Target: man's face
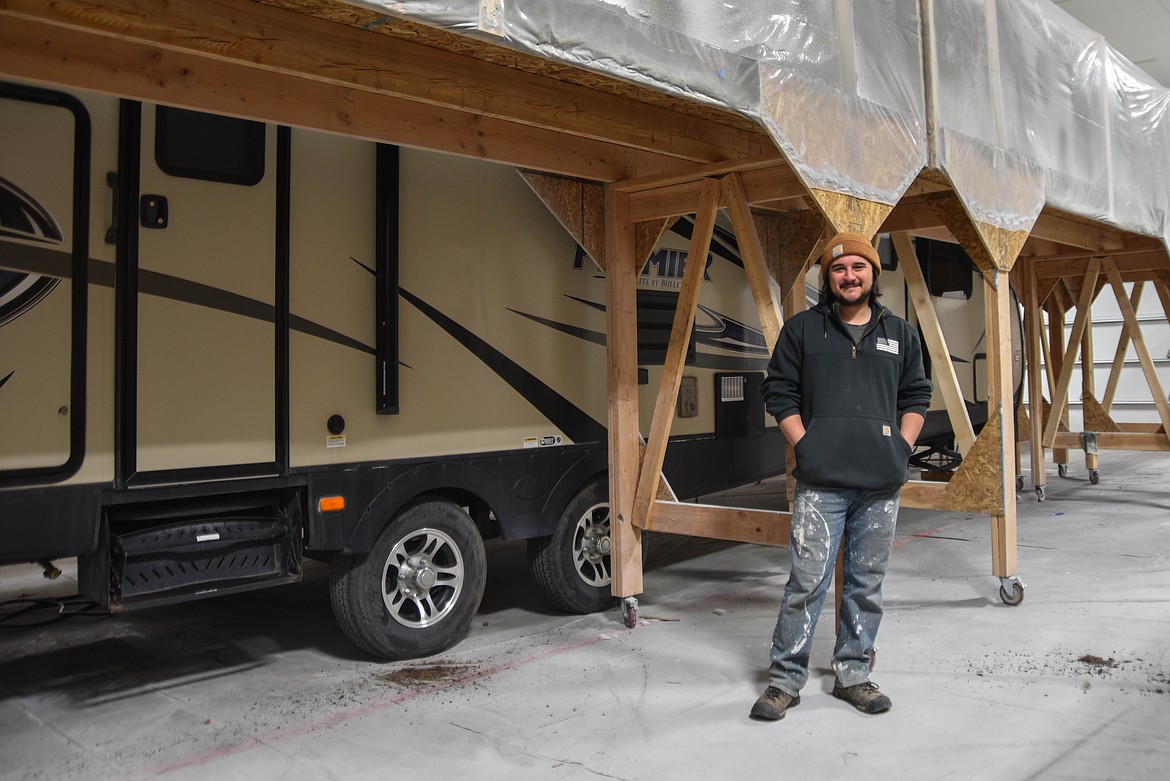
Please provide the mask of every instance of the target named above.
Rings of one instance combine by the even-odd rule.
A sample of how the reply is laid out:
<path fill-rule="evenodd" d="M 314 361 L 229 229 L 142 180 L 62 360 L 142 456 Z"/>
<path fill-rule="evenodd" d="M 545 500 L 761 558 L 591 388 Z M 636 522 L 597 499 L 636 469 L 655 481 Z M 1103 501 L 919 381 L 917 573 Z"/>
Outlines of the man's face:
<path fill-rule="evenodd" d="M 865 303 L 870 297 L 873 286 L 873 267 L 866 259 L 856 255 L 847 255 L 834 259 L 831 263 L 828 276 L 830 290 L 842 304 L 849 305 Z"/>

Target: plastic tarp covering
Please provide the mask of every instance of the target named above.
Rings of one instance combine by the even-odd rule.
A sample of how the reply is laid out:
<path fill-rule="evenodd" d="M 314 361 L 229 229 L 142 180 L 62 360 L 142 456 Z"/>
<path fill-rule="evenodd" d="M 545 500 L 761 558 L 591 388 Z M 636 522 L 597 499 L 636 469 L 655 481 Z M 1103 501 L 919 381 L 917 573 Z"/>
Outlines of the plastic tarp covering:
<path fill-rule="evenodd" d="M 385 13 L 500 42 L 525 51 L 738 112 L 760 122 L 808 186 L 895 204 L 924 166 L 944 172 L 975 219 L 1009 230 L 1029 230 L 1044 205 L 1148 235 L 1165 237 L 1170 229 L 1165 178 L 1170 162 L 1170 132 L 1165 115 L 1169 93 L 1050 0 L 485 0 L 393 2 L 385 0 L 347 0 Z"/>
<path fill-rule="evenodd" d="M 933 165 L 946 173 L 974 218 L 1007 229 L 1029 229 L 1045 204 L 1061 210 L 1150 235 L 1165 236 L 1166 193 L 1165 178 L 1170 132 L 1164 118 L 1168 92 L 1109 47 L 1104 39 L 1047 0 L 932 0 L 926 26 L 934 78 L 932 116 L 937 129 L 932 156 Z"/>

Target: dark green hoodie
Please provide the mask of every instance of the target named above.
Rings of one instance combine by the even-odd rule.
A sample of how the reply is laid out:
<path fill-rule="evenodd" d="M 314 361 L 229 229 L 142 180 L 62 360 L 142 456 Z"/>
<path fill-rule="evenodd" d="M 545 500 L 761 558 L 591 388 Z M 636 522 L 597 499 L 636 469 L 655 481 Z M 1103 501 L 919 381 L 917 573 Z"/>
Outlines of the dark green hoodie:
<path fill-rule="evenodd" d="M 793 476 L 810 486 L 878 491 L 902 486 L 908 478 L 907 464 L 912 450 L 899 431 L 900 416 L 908 412 L 925 413 L 930 403 L 933 385 L 924 373 L 920 342 L 916 330 L 881 304 L 871 302 L 873 314 L 862 338 L 855 345 L 833 304 L 823 304 L 794 316 L 785 323 L 772 356 L 762 388 L 767 412 L 779 420 L 799 412 L 807 433 L 795 448 L 797 465 Z"/>

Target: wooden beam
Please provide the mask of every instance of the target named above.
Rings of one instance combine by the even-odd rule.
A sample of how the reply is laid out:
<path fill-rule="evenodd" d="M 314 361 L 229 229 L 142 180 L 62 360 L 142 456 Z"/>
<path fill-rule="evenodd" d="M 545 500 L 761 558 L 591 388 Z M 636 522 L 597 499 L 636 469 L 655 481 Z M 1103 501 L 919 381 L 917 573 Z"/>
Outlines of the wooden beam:
<path fill-rule="evenodd" d="M 634 243 L 634 224 L 629 220 L 628 196 L 606 187 L 605 199 L 606 255 L 609 260 L 606 276 L 606 300 L 609 478 L 612 581 L 612 593 L 619 597 L 635 596 L 643 590 L 641 544 L 641 535 L 633 524 L 633 507 L 641 458 L 639 422 L 636 348 L 637 344 L 636 289 L 638 271 Z"/>
<path fill-rule="evenodd" d="M 933 304 L 914 249 L 908 233 L 894 233 L 892 239 L 907 288 L 921 327 L 931 358 L 933 367 L 960 453 L 966 455 L 975 441 L 974 431 L 951 358 L 942 327 Z"/>
<path fill-rule="evenodd" d="M 1088 319 L 1095 285 L 1100 269 L 1101 259 L 1094 258 L 1090 264 L 1077 308 L 1077 313 L 1072 330 L 1068 338 L 1068 348 L 1061 362 L 1059 378 L 1053 392 L 1051 416 L 1046 422 L 1044 434 L 1044 441 L 1047 446 L 1052 447 L 1058 424 L 1068 403 L 1068 394 L 1077 354 Z"/>
<path fill-rule="evenodd" d="M 1042 280 L 1064 277 L 1082 277 L 1087 270 L 1091 256 L 1055 258 L 1037 256 L 1032 259 L 1036 266 L 1038 278 Z M 1153 272 L 1164 271 L 1170 268 L 1170 261 L 1164 252 L 1148 252 L 1134 253 L 1117 257 L 1111 255 L 1118 270 L 1127 281 L 1134 275 L 1144 272 Z"/>
<path fill-rule="evenodd" d="M 674 184 L 651 190 L 642 190 L 629 194 L 632 221 L 639 222 L 679 216 L 692 213 L 699 198 L 703 180 L 697 180 Z"/>
<path fill-rule="evenodd" d="M 614 187 L 621 192 L 634 193 L 682 184 L 697 182 L 705 178 L 719 178 L 734 172 L 744 173 L 761 169 L 786 169 L 795 177 L 782 155 L 778 152 L 772 152 L 760 156 L 717 162 L 693 167 L 684 171 L 644 176 L 614 183 Z"/>
<path fill-rule="evenodd" d="M 732 172 L 721 180 L 721 191 L 734 231 L 769 353 L 774 349 L 781 329 L 782 317 L 779 305 L 774 296 L 763 249 L 751 213 L 740 175 Z"/>
<path fill-rule="evenodd" d="M 657 187 L 638 186 L 630 188 L 631 200 L 631 214 L 635 221 L 658 219 L 692 213 L 705 177 L 688 177 L 681 174 L 673 174 L 662 177 L 666 183 Z M 743 196 L 748 204 L 800 196 L 806 193 L 796 176 L 787 166 L 774 166 L 767 168 L 749 169 L 739 174 Z M 630 183 L 626 181 L 618 186 L 629 187 Z M 717 168 L 730 166 L 713 166 Z"/>
<path fill-rule="evenodd" d="M 1158 377 L 1156 369 L 1144 339 L 1133 308 L 1126 296 L 1121 278 L 1110 259 L 1106 259 L 1104 263 L 1105 271 L 1113 290 L 1131 341 L 1138 356 L 1163 427 L 1166 431 L 1170 431 L 1170 406 Z"/>
<path fill-rule="evenodd" d="M 791 513 L 674 502 L 656 501 L 647 526 L 648 531 L 694 536 L 698 537 L 785 547 L 789 544 L 791 529 Z"/>
<path fill-rule="evenodd" d="M 263 71 L 287 74 L 496 119 L 504 119 L 596 141 L 617 141 L 620 145 L 668 154 L 694 162 L 710 162 L 735 157 L 775 154 L 775 146 L 763 132 L 751 133 L 715 122 L 454 53 L 246 0 L 170 0 L 166 4 L 144 0 L 104 0 L 98 5 L 87 0 L 5 0 L 0 15 L 69 27 L 92 38 L 111 37 L 165 50 L 209 56 Z M 75 60 L 87 59 L 85 48 L 68 52 Z"/>
<path fill-rule="evenodd" d="M 903 487 L 900 496 L 900 507 L 924 509 L 935 509 L 944 493 L 947 486 L 946 483 L 923 481 L 908 481 Z"/>
<path fill-rule="evenodd" d="M 690 163 L 584 138 L 567 145 L 563 133 L 410 101 L 370 91 L 347 88 L 202 55 L 164 50 L 146 44 L 93 34 L 0 14 L 0 74 L 15 78 L 92 90 L 129 98 L 335 133 L 388 143 L 486 159 L 534 169 L 602 181 L 628 178 L 630 172 L 647 166 L 660 170 Z"/>
<path fill-rule="evenodd" d="M 670 341 L 667 348 L 644 459 L 641 466 L 633 508 L 633 524 L 639 528 L 644 528 L 652 512 L 682 377 L 690 333 L 693 327 L 705 265 L 701 261 L 708 253 L 719 203 L 719 182 L 714 179 L 706 179 L 703 183 L 697 208 L 695 222 L 688 252 L 688 259 L 677 301 Z"/>
<path fill-rule="evenodd" d="M 1164 432 L 1150 433 L 1124 432 L 1102 432 L 1096 434 L 1096 445 L 1098 450 L 1147 451 L 1170 451 L 1170 441 Z M 1055 439 L 1055 446 L 1070 449 L 1083 449 L 1083 441 L 1080 433 L 1070 432 L 1060 432 Z"/>
<path fill-rule="evenodd" d="M 1097 252 L 1108 252 L 1125 249 L 1125 242 L 1120 232 L 1098 224 L 1089 224 L 1043 210 L 1038 217 L 1031 232 L 1033 236 L 1072 246 L 1084 248 Z"/>

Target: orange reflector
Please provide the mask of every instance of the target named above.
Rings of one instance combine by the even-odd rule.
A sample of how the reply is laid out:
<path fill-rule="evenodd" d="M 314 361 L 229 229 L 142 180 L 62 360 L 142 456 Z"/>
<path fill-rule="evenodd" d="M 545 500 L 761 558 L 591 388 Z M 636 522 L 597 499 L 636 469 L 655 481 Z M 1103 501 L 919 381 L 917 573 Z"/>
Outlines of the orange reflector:
<path fill-rule="evenodd" d="M 320 498 L 318 504 L 319 511 L 323 513 L 339 512 L 345 509 L 345 500 L 343 496 L 326 496 Z"/>

